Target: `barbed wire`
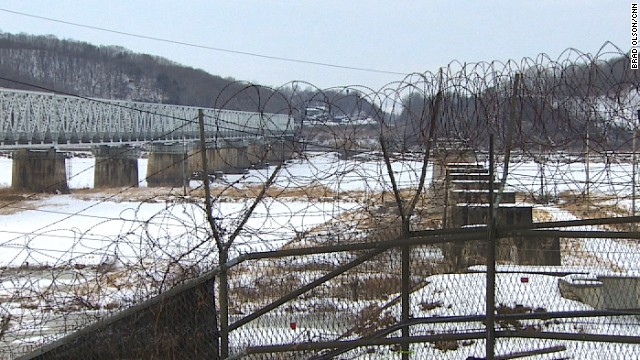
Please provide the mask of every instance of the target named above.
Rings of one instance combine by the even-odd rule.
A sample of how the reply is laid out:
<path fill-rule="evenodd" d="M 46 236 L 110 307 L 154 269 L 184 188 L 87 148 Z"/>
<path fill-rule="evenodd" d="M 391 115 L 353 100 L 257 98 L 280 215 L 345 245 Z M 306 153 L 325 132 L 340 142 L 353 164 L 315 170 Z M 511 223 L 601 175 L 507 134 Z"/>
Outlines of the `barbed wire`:
<path fill-rule="evenodd" d="M 485 355 L 485 340 L 477 335 L 489 326 L 467 317 L 485 313 L 487 269 L 486 241 L 463 237 L 487 222 L 486 208 L 495 204 L 500 229 L 554 221 L 635 215 L 637 110 L 640 106 L 640 76 L 629 68 L 629 54 L 607 43 L 595 56 L 570 49 L 554 60 L 545 55 L 520 61 L 462 64 L 454 62 L 436 72 L 409 75 L 379 90 L 359 86 L 319 89 L 306 82 L 292 82 L 275 89 L 250 84 L 227 86 L 212 103 L 217 110 L 231 107 L 235 98 L 250 99 L 245 108 L 262 115 L 268 107 L 295 119 L 295 137 L 267 132 L 253 150 L 245 145 L 209 151 L 205 157 L 217 157 L 210 182 L 192 179 L 182 194 L 173 187 L 155 188 L 88 189 L 62 196 L 34 194 L 16 199 L 10 191 L 0 195 L 0 353 L 10 359 L 57 340 L 47 351 L 67 351 L 66 356 L 122 357 L 126 347 L 131 357 L 172 351 L 180 358 L 198 357 L 185 348 L 177 350 L 175 338 L 189 339 L 187 348 L 220 352 L 222 358 L 246 353 L 248 358 L 277 358 L 284 350 L 304 358 L 340 353 L 343 358 L 356 359 L 411 356 L 461 358 Z M 623 337 L 637 333 L 640 324 L 631 312 L 639 307 L 632 295 L 619 290 L 635 286 L 640 255 L 634 221 L 580 227 L 557 237 L 511 234 L 497 240 L 497 264 L 510 268 L 497 274 L 496 329 L 540 334 L 537 340 L 502 337 L 496 345 L 497 352 L 552 351 L 555 355 L 616 354 L 626 359 L 640 353 L 636 343 L 613 344 L 604 334 Z M 207 119 L 207 130 L 225 142 L 227 131 L 254 135 L 260 127 L 235 128 L 233 123 L 214 116 Z M 195 149 L 157 168 L 156 174 L 185 162 L 191 173 L 203 169 L 201 149 Z M 546 341 L 545 333 L 567 333 L 599 339 L 594 342 Z M 97 334 L 116 334 L 125 327 L 137 344 L 122 346 Z M 399 244 L 425 231 L 439 231 L 432 240 L 412 243 L 407 257 Z M 405 338 L 403 327 L 414 337 L 431 338 L 411 345 L 395 339 Z M 102 342 L 99 355 L 86 347 L 91 337 Z M 190 320 L 205 317 L 214 330 L 205 330 Z M 486 184 L 494 182 L 501 201 L 493 201 Z M 148 315 L 155 328 L 132 326 Z M 365 347 L 330 343 L 369 340 Z M 603 309 L 622 311 L 618 317 L 597 314 Z M 259 354 L 265 346 L 292 347 Z M 211 214 L 206 214 L 206 191 L 210 192 Z M 403 305 L 406 288 L 411 288 L 408 307 Z M 406 322 L 407 308 L 412 318 L 430 320 Z M 491 137 L 495 138 L 495 153 L 489 153 Z M 313 345 L 316 351 L 294 351 Z M 29 358 L 47 358 L 44 351 Z M 556 314 L 549 318 L 535 317 L 543 313 Z M 183 119 L 187 125 L 199 122 L 195 119 Z M 576 315 L 586 310 L 591 318 Z M 495 175 L 487 170 L 496 164 Z M 38 203 L 23 200 L 38 197 Z"/>

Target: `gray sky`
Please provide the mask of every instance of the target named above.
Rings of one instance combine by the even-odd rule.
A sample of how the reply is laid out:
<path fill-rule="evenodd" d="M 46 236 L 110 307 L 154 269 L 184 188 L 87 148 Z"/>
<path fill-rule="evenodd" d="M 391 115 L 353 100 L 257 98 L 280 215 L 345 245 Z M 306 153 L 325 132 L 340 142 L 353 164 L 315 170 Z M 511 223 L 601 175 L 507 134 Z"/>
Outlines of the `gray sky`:
<path fill-rule="evenodd" d="M 462 62 L 519 60 L 545 53 L 555 59 L 568 47 L 595 54 L 607 40 L 626 51 L 630 48 L 630 0 L 499 1 L 351 0 L 230 0 L 226 1 L 206 0 L 173 1 L 157 0 L 82 0 L 2 0 L 0 9 L 129 33 L 239 52 L 399 73 L 434 71 L 454 60 Z M 213 74 L 277 87 L 291 80 L 305 80 L 321 88 L 348 85 L 363 85 L 377 89 L 389 82 L 401 80 L 402 75 L 298 63 L 170 43 L 98 30 L 0 11 L 0 30 L 11 33 L 52 34 L 59 38 L 79 40 L 98 45 L 120 45 L 133 51 L 157 55 Z"/>

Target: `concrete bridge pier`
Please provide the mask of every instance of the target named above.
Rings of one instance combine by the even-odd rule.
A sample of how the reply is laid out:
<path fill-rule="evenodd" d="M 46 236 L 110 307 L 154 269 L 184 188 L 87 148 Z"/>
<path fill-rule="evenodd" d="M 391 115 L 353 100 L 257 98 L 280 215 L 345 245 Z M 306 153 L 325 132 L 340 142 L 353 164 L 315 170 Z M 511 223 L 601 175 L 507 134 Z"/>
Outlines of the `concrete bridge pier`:
<path fill-rule="evenodd" d="M 198 156 L 187 156 L 187 150 L 182 142 L 172 144 L 152 144 L 149 149 L 149 154 L 147 170 L 147 183 L 149 187 L 160 186 L 165 186 L 174 187 L 183 186 L 188 179 L 192 171 L 189 163 L 189 159 Z"/>
<path fill-rule="evenodd" d="M 249 158 L 248 145 L 242 142 L 220 142 L 216 143 L 206 143 L 206 149 L 207 169 L 210 175 L 217 172 L 230 173 L 242 172 L 251 166 Z M 190 168 L 197 172 L 203 169 L 201 157 L 198 146 L 192 150 L 193 152 L 189 158 L 189 164 Z"/>
<path fill-rule="evenodd" d="M 139 150 L 126 145 L 117 147 L 106 146 L 102 146 L 92 149 L 96 160 L 94 170 L 94 188 L 131 187 L 138 187 L 138 164 Z"/>
<path fill-rule="evenodd" d="M 252 165 L 249 160 L 248 143 L 244 141 L 237 141 L 229 144 L 228 152 L 230 160 L 230 167 L 227 172 L 234 173 L 242 173 Z"/>
<path fill-rule="evenodd" d="M 65 157 L 63 153 L 58 152 L 53 148 L 46 150 L 37 150 L 21 149 L 15 150 L 12 154 L 12 189 L 16 191 L 42 192 L 55 193 L 69 193 L 69 191 L 66 174 Z"/>
<path fill-rule="evenodd" d="M 261 141 L 257 142 L 253 142 L 248 144 L 246 152 L 247 152 L 247 159 L 250 165 L 254 165 L 252 166 L 263 164 L 267 162 L 266 155 L 267 147 L 265 143 Z"/>
<path fill-rule="evenodd" d="M 206 154 L 207 164 L 207 168 L 210 174 L 218 172 L 228 172 L 232 167 L 234 162 L 232 156 L 230 148 L 224 147 L 219 147 L 215 145 L 211 147 L 207 146 Z M 202 169 L 201 164 L 198 169 Z"/>
<path fill-rule="evenodd" d="M 291 139 L 285 139 L 283 140 L 278 140 L 271 142 L 267 145 L 267 154 L 266 158 L 268 162 L 273 163 L 280 163 L 285 161 L 289 159 L 293 156 L 294 148 L 294 141 Z"/>
<path fill-rule="evenodd" d="M 216 172 L 223 172 L 227 169 L 228 163 L 226 157 L 226 150 L 217 147 L 207 143 L 205 153 L 207 164 L 207 170 L 210 176 Z M 198 173 L 202 173 L 203 169 L 202 160 L 200 150 L 200 146 L 196 146 L 190 150 L 188 158 L 188 166 L 191 170 L 190 174 L 194 172 Z"/>

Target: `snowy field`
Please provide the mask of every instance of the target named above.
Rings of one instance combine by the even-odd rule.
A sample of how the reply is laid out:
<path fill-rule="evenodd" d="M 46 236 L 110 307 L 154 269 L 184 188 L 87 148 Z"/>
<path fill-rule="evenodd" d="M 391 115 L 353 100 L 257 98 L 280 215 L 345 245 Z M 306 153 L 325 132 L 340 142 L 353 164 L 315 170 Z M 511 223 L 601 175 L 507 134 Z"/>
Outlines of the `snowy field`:
<path fill-rule="evenodd" d="M 18 211 L 0 217 L 0 265 L 17 266 L 33 264 L 56 266 L 80 264 L 91 265 L 116 261 L 125 265 L 145 259 L 155 262 L 164 256 L 167 261 L 193 247 L 199 247 L 192 257 L 212 256 L 213 246 L 201 246 L 197 243 L 204 237 L 205 217 L 201 202 L 184 202 L 178 198 L 159 200 L 152 197 L 143 201 L 128 201 L 117 196 L 97 192 L 89 195 L 54 195 L 44 199 L 24 202 L 20 208 L 8 206 Z M 234 244 L 231 255 L 249 252 L 278 249 L 296 234 L 340 216 L 344 212 L 356 209 L 359 205 L 353 202 L 330 199 L 312 199 L 308 198 L 267 198 L 259 204 Z M 390 188 L 382 161 L 342 161 L 334 154 L 315 154 L 304 160 L 292 160 L 276 178 L 275 186 L 284 189 L 304 189 L 310 186 L 320 185 L 339 193 L 351 191 L 379 191 Z M 213 215 L 223 228 L 233 230 L 252 201 L 242 199 L 223 199 L 215 203 Z M 93 158 L 67 158 L 67 173 L 69 186 L 72 190 L 93 188 Z M 275 167 L 253 170 L 241 175 L 228 175 L 214 183 L 214 188 L 232 185 L 236 188 L 264 183 Z M 416 169 L 422 164 L 409 160 L 394 162 L 393 167 L 401 187 L 415 186 L 418 177 Z M 0 158 L 0 186 L 9 187 L 11 183 L 11 159 Z M 139 159 L 139 187 L 145 187 L 147 159 Z M 194 189 L 202 184 L 193 180 L 190 185 Z M 182 189 L 175 189 L 175 193 L 180 194 Z"/>
<path fill-rule="evenodd" d="M 145 261 L 168 261 L 198 246 L 200 240 L 206 237 L 205 215 L 200 205 L 191 203 L 170 204 L 164 203 L 105 202 L 78 199 L 70 195 L 58 195 L 45 200 L 37 201 L 37 210 L 27 210 L 9 215 L 0 216 L 0 249 L 0 262 L 3 266 L 40 265 L 58 266 L 65 265 L 95 265 L 116 261 L 124 266 L 139 263 L 141 259 Z M 358 204 L 341 202 L 329 202 L 281 201 L 267 200 L 259 205 L 247 223 L 231 254 L 236 256 L 241 253 L 278 249 L 298 232 L 304 231 L 330 220 L 341 213 L 355 208 Z M 243 203 L 225 202 L 215 207 L 214 217 L 220 218 L 223 227 L 231 228 L 246 207 Z M 211 242 L 192 253 L 189 259 L 215 256 L 215 249 Z"/>
<path fill-rule="evenodd" d="M 564 161 L 556 160 L 543 165 L 530 161 L 510 164 L 508 179 L 508 188 L 517 191 L 539 193 L 542 187 L 544 192 L 555 196 L 563 192 L 570 191 L 581 193 L 585 192 L 588 184 L 590 193 L 601 195 L 605 194 L 621 196 L 629 196 L 632 192 L 632 180 L 633 168 L 630 163 L 615 163 L 603 161 L 592 161 L 589 165 L 589 172 L 587 177 L 586 165 L 583 160 L 574 158 L 573 162 L 565 163 Z M 496 170 L 497 174 L 502 175 L 503 166 L 498 166 Z"/>

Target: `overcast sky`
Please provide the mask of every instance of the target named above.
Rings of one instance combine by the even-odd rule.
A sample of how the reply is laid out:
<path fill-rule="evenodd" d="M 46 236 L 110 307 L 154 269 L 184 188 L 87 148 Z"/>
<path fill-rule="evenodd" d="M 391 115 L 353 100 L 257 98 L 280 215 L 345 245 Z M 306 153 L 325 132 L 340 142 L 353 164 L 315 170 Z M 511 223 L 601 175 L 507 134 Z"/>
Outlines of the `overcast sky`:
<path fill-rule="evenodd" d="M 497 1 L 353 0 L 230 0 L 226 1 L 206 0 L 173 1 L 157 0 L 64 0 L 2 0 L 0 4 L 0 30 L 11 33 L 52 34 L 59 38 L 79 40 L 98 45 L 120 45 L 133 51 L 157 55 L 213 74 L 276 87 L 292 80 L 305 80 L 321 88 L 346 85 L 362 85 L 377 89 L 389 82 L 401 80 L 404 73 L 434 71 L 454 60 L 462 62 L 519 60 L 545 53 L 556 59 L 566 48 L 572 47 L 588 53 L 596 53 L 607 40 L 626 51 L 630 48 L 630 0 Z M 6 10 L 73 23 L 202 46 L 195 47 L 120 34 L 7 12 Z M 283 58 L 382 71 L 367 71 L 280 60 L 218 50 L 212 48 Z"/>

